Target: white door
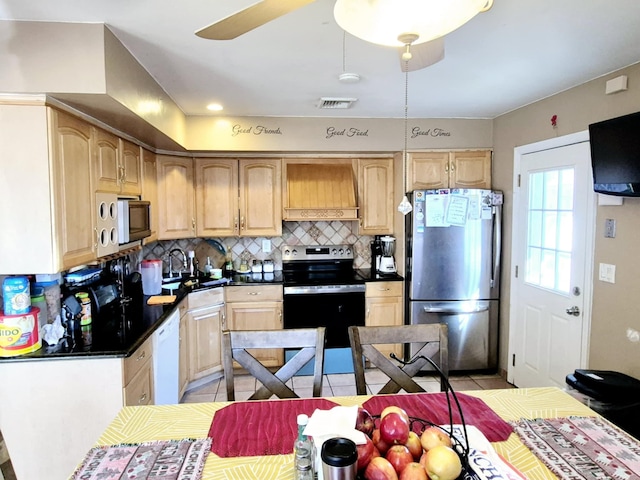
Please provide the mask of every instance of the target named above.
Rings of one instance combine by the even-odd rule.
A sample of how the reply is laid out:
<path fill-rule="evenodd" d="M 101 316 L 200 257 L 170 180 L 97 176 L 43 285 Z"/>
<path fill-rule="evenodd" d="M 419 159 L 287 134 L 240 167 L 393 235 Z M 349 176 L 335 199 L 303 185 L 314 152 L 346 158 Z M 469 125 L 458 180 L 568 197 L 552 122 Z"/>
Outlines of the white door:
<path fill-rule="evenodd" d="M 511 303 L 510 381 L 519 387 L 564 386 L 566 375 L 586 365 L 587 343 L 590 320 L 590 311 L 594 208 L 589 143 L 584 142 L 516 154 L 516 162 L 519 158 L 519 187 L 514 188 L 514 229 L 512 265 L 513 269 Z"/>

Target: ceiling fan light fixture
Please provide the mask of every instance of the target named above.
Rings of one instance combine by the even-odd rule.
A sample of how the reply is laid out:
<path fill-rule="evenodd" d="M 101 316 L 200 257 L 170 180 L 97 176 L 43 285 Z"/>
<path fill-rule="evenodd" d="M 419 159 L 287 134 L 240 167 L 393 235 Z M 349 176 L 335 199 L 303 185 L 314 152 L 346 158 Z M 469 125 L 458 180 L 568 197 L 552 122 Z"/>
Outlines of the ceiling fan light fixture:
<path fill-rule="evenodd" d="M 334 17 L 339 26 L 351 34 L 366 41 L 377 44 L 396 47 L 407 45 L 397 38 L 408 31 L 420 37 L 413 44 L 426 42 L 443 36 L 460 27 L 479 13 L 487 10 L 491 7 L 493 0 L 410 0 L 337 0 L 334 9 Z"/>

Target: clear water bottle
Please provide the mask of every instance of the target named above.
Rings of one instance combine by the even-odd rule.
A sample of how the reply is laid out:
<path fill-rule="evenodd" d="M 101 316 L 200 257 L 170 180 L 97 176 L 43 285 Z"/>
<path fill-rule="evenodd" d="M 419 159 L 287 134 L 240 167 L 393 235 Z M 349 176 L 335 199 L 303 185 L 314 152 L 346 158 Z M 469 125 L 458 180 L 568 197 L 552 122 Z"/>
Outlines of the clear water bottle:
<path fill-rule="evenodd" d="M 299 414 L 297 417 L 298 435 L 294 443 L 294 480 L 309 480 L 314 478 L 315 448 L 312 439 L 303 433 L 309 419 L 306 414 Z"/>

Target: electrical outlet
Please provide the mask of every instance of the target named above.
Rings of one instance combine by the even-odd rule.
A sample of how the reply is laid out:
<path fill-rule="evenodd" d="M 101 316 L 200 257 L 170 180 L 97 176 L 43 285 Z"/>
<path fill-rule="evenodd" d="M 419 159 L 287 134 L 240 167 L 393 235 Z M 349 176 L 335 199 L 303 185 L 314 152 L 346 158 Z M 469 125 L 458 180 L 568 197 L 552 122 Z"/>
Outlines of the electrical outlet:
<path fill-rule="evenodd" d="M 605 226 L 604 237 L 607 238 L 615 238 L 616 232 L 616 223 L 615 219 L 606 219 L 605 222 Z"/>
<path fill-rule="evenodd" d="M 272 240 L 267 239 L 263 239 L 262 242 L 262 251 L 265 253 L 270 253 L 272 248 L 271 241 Z"/>
<path fill-rule="evenodd" d="M 615 265 L 600 263 L 599 266 L 599 280 L 610 283 L 615 283 L 615 269 L 616 269 Z"/>

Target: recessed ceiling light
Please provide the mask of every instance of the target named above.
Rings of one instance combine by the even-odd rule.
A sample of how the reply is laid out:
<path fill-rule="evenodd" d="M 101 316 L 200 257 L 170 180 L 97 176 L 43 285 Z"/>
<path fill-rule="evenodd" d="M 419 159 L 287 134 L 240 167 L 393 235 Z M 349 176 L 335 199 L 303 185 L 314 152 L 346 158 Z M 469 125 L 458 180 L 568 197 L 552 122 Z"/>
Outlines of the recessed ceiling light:
<path fill-rule="evenodd" d="M 207 107 L 206 108 L 211 111 L 221 111 L 223 110 L 223 106 L 221 104 L 215 103 L 214 103 L 207 105 Z"/>

